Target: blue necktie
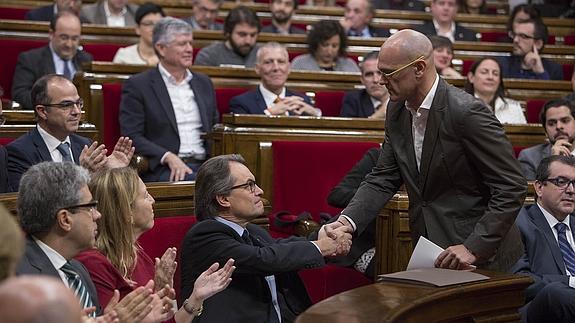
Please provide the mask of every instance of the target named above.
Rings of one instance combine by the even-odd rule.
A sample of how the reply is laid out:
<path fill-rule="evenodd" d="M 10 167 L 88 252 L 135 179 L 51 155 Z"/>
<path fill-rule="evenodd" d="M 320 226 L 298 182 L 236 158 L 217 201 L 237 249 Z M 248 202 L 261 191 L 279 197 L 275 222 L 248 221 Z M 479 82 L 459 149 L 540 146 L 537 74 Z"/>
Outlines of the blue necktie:
<path fill-rule="evenodd" d="M 60 153 L 62 156 L 62 162 L 73 162 L 70 154 L 69 147 L 69 143 L 65 142 L 64 142 L 59 145 L 56 148 Z"/>
<path fill-rule="evenodd" d="M 558 233 L 558 240 L 559 246 L 563 255 L 563 259 L 567 270 L 571 275 L 575 276 L 575 253 L 569 243 L 567 239 L 566 234 L 567 225 L 563 223 L 556 223 L 555 227 Z"/>
<path fill-rule="evenodd" d="M 63 60 L 64 62 L 64 66 L 63 73 L 66 78 L 70 80 L 72 80 L 73 76 L 70 69 L 69 68 L 68 63 L 69 65 L 69 60 Z"/>
<path fill-rule="evenodd" d="M 75 294 L 79 301 L 82 308 L 88 308 L 94 306 L 92 299 L 81 278 L 69 262 L 66 262 L 60 269 L 65 273 L 67 278 L 69 287 Z M 90 314 L 91 317 L 95 317 L 96 315 L 95 311 Z"/>

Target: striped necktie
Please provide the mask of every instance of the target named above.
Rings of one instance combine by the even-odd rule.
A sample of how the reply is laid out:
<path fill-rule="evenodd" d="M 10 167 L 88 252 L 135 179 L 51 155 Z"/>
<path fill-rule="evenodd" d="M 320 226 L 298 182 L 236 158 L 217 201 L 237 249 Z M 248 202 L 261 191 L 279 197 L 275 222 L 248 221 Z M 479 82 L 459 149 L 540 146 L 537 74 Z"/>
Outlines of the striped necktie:
<path fill-rule="evenodd" d="M 575 276 L 575 253 L 569 243 L 567 239 L 566 234 L 567 225 L 564 223 L 556 223 L 555 227 L 558 233 L 558 243 L 563 256 L 563 258 L 566 268 L 570 275 Z"/>
<path fill-rule="evenodd" d="M 60 153 L 62 156 L 62 162 L 72 162 L 72 160 L 69 149 L 69 143 L 65 142 L 62 142 L 61 144 L 56 147 L 56 148 Z"/>
<path fill-rule="evenodd" d="M 70 69 L 68 63 L 69 65 L 69 60 L 63 60 L 64 64 L 63 74 L 67 79 L 72 80 L 73 76 Z"/>
<path fill-rule="evenodd" d="M 88 308 L 94 306 L 90 295 L 84 283 L 79 275 L 69 262 L 66 262 L 60 269 L 64 272 L 67 278 L 69 287 L 75 294 L 79 300 L 82 308 Z M 90 315 L 90 316 L 95 318 L 96 314 L 94 310 Z"/>

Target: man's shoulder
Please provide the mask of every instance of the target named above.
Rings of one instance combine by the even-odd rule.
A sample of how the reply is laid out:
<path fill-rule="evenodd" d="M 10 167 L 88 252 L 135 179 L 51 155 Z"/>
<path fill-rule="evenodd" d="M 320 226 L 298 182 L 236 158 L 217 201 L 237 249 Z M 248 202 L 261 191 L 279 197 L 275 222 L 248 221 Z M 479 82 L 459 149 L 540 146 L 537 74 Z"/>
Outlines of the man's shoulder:
<path fill-rule="evenodd" d="M 77 134 L 72 134 L 69 136 L 72 143 L 72 144 L 76 143 L 82 145 L 90 145 L 92 141 L 90 138 L 84 137 Z"/>
<path fill-rule="evenodd" d="M 142 83 L 146 83 L 150 81 L 150 79 L 158 76 L 162 77 L 161 76 L 157 67 L 154 67 L 142 72 L 135 74 L 128 78 L 129 79 L 124 82 L 129 83 L 135 83 L 137 84 Z"/>
<path fill-rule="evenodd" d="M 31 49 L 20 53 L 19 58 L 20 59 L 33 60 L 37 60 L 47 53 L 49 53 L 49 47 L 48 45 L 40 47 Z"/>
<path fill-rule="evenodd" d="M 220 50 L 224 50 L 228 51 L 228 50 L 223 41 L 217 41 L 219 42 L 215 42 L 207 46 L 202 48 L 199 52 L 212 52 Z"/>
<path fill-rule="evenodd" d="M 523 149 L 519 154 L 518 158 L 519 160 L 526 159 L 531 159 L 535 157 L 537 157 L 542 158 L 545 150 L 550 149 L 550 144 L 548 143 L 542 143 L 544 144 L 539 144 L 534 146 Z"/>
<path fill-rule="evenodd" d="M 25 18 L 26 20 L 43 21 L 47 21 L 53 17 L 54 7 L 55 6 L 51 4 L 51 5 L 44 6 L 36 8 L 31 10 L 26 13 Z"/>
<path fill-rule="evenodd" d="M 243 103 L 242 102 L 255 100 L 256 96 L 257 97 L 259 90 L 260 89 L 256 89 L 248 91 L 235 96 L 230 100 L 233 100 L 239 103 Z"/>
<path fill-rule="evenodd" d="M 276 29 L 274 28 L 273 24 L 269 24 L 269 25 L 263 27 L 261 31 L 262 32 L 272 33 L 276 33 Z"/>
<path fill-rule="evenodd" d="M 15 150 L 19 151 L 20 150 L 27 150 L 31 149 L 34 145 L 33 144 L 35 136 L 40 136 L 37 130 L 35 129 L 34 129 L 22 135 L 7 145 L 6 148 L 9 152 Z"/>

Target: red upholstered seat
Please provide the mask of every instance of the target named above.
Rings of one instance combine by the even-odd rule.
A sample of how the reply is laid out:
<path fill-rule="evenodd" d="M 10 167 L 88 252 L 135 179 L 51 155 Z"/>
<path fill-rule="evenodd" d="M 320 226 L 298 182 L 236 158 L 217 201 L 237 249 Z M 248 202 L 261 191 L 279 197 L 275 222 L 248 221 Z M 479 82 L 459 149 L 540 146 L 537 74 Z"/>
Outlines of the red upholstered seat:
<path fill-rule="evenodd" d="M 223 114 L 229 114 L 229 102 L 232 98 L 245 92 L 249 90 L 248 88 L 244 88 L 238 87 L 240 88 L 216 88 L 215 90 L 216 94 L 216 98 L 218 111 L 220 115 L 220 122 Z"/>
<path fill-rule="evenodd" d="M 563 71 L 563 80 L 565 80 L 570 81 L 574 71 L 573 65 L 569 64 L 564 64 L 562 65 Z"/>
<path fill-rule="evenodd" d="M 16 139 L 17 138 L 7 137 L 0 137 L 0 145 L 5 146 L 7 145 Z"/>
<path fill-rule="evenodd" d="M 520 152 L 524 149 L 528 147 L 522 146 L 513 146 L 514 154 L 516 158 L 518 157 Z"/>
<path fill-rule="evenodd" d="M 547 100 L 541 100 L 535 99 L 533 100 L 528 100 L 527 103 L 526 111 L 527 121 L 529 123 L 540 123 L 540 120 L 539 115 L 542 108 L 546 101 Z"/>
<path fill-rule="evenodd" d="M 336 117 L 340 116 L 341 109 L 343 98 L 345 95 L 345 91 L 318 91 L 315 95 L 315 106 L 322 110 L 322 116 L 329 117 Z"/>
<path fill-rule="evenodd" d="M 27 8 L 22 8 L 4 7 L 0 7 L 0 19 L 24 20 L 26 13 L 30 10 Z"/>
<path fill-rule="evenodd" d="M 505 42 L 508 37 L 507 32 L 481 32 L 481 41 L 484 42 Z"/>
<path fill-rule="evenodd" d="M 177 247 L 177 257 L 176 257 L 178 264 L 174 277 L 174 288 L 176 292 L 176 299 L 179 299 L 180 287 L 180 258 L 181 252 L 180 250 L 183 239 L 185 235 L 192 225 L 196 223 L 196 217 L 191 215 L 187 215 L 183 216 L 179 216 L 158 218 L 155 219 L 154 227 L 145 233 L 139 238 L 139 242 L 143 249 L 152 259 L 161 257 L 167 248 L 172 247 Z"/>
<path fill-rule="evenodd" d="M 471 67 L 475 61 L 473 60 L 463 60 L 462 69 L 462 76 L 467 77 L 468 72 L 470 71 Z"/>
<path fill-rule="evenodd" d="M 564 45 L 575 45 L 575 35 L 566 35 L 568 36 L 564 36 Z"/>
<path fill-rule="evenodd" d="M 117 44 L 95 43 L 89 44 L 83 44 L 83 50 L 93 55 L 94 61 L 107 61 L 111 62 L 113 59 L 116 53 L 119 48 L 124 47 L 124 45 Z"/>
<path fill-rule="evenodd" d="M 103 105 L 103 109 L 102 113 L 103 119 L 103 142 L 109 150 L 113 148 L 120 136 L 119 113 L 119 107 L 120 107 L 122 83 L 106 83 L 102 85 Z"/>
<path fill-rule="evenodd" d="M 18 56 L 22 52 L 47 45 L 47 41 L 20 39 L 0 39 L 0 48 L 2 48 L 2 62 L 0 65 L 0 86 L 3 88 L 4 92 L 3 98 L 11 99 L 11 89 L 13 76 Z"/>
<path fill-rule="evenodd" d="M 363 275 L 355 270 L 350 268 L 341 267 L 333 265 L 328 265 L 321 268 L 302 270 L 298 272 L 299 276 L 303 280 L 311 300 L 314 304 L 326 298 L 348 290 L 371 284 L 373 282 Z"/>

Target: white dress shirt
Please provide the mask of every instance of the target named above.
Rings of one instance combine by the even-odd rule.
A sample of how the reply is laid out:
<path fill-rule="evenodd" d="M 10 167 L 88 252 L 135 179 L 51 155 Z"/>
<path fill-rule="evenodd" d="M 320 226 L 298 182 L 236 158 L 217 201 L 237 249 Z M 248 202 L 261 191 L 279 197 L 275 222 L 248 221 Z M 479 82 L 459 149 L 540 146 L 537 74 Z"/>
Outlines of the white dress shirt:
<path fill-rule="evenodd" d="M 68 143 L 70 157 L 71 157 L 73 161 L 75 160 L 73 154 L 71 150 L 71 143 L 68 135 L 62 142 L 44 130 L 41 126 L 37 125 L 37 128 L 44 142 L 45 143 L 52 158 L 52 161 L 57 162 L 63 162 L 63 156 L 57 148 L 60 144 L 64 142 Z"/>
<path fill-rule="evenodd" d="M 69 287 L 67 275 L 60 269 L 68 262 L 65 258 L 56 251 L 46 244 L 34 237 L 33 238 L 36 243 L 45 254 L 48 258 L 58 273 L 60 277 L 66 286 Z"/>
<path fill-rule="evenodd" d="M 64 75 L 64 65 L 67 64 L 69 69 L 72 76 L 76 74 L 76 69 L 72 61 L 72 59 L 66 61 L 61 58 L 54 50 L 51 43 L 49 45 L 50 51 L 51 51 L 55 69 L 56 74 L 63 75 Z"/>
<path fill-rule="evenodd" d="M 453 23 L 452 21 L 450 30 L 447 32 L 443 32 L 440 30 L 440 26 L 438 22 L 434 19 L 433 20 L 433 24 L 435 28 L 436 32 L 437 35 L 447 37 L 452 43 L 455 42 L 455 35 L 456 25 L 454 21 Z"/>
<path fill-rule="evenodd" d="M 110 10 L 108 6 L 108 1 L 105 1 L 104 5 L 104 9 L 106 17 L 107 26 L 116 27 L 125 27 L 126 25 L 125 20 L 125 16 L 127 12 L 127 8 L 124 6 L 121 11 L 120 14 L 113 14 Z"/>

